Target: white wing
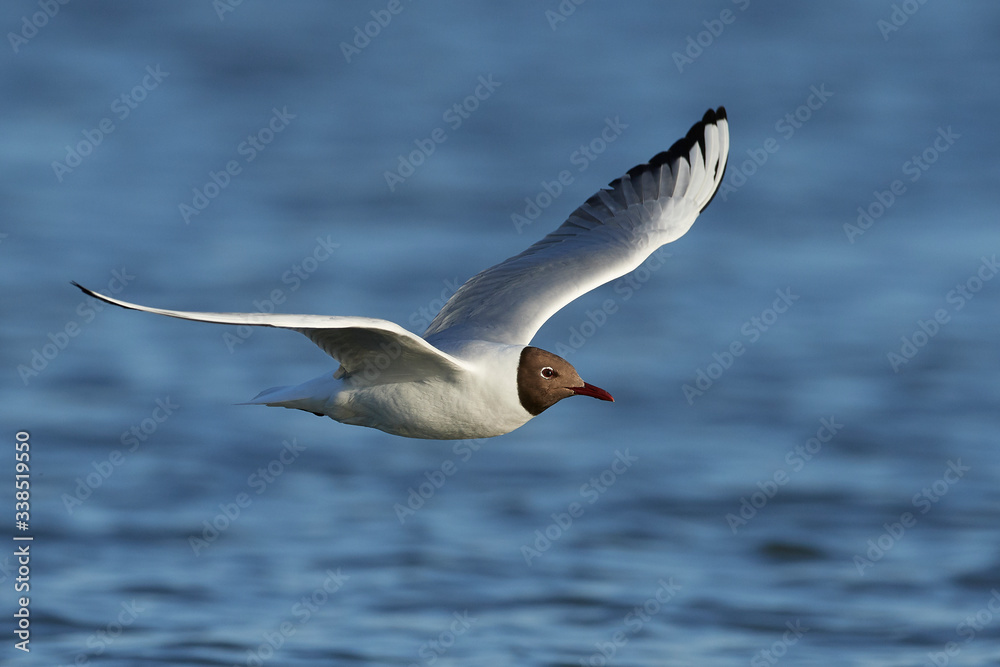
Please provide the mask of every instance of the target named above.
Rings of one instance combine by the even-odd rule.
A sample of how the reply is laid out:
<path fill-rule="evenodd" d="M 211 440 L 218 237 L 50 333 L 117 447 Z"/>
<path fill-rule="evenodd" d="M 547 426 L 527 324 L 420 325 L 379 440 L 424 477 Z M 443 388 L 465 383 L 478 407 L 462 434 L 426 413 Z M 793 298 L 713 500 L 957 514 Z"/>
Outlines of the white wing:
<path fill-rule="evenodd" d="M 183 319 L 221 324 L 274 327 L 288 329 L 302 333 L 340 363 L 337 378 L 356 374 L 357 380 L 367 384 L 380 384 L 425 378 L 429 376 L 451 377 L 466 371 L 466 365 L 461 361 L 439 350 L 418 336 L 389 321 L 371 318 L 253 313 L 218 313 L 174 311 L 143 306 L 123 301 L 94 292 L 74 282 L 74 284 L 90 296 L 121 307 Z"/>
<path fill-rule="evenodd" d="M 638 267 L 655 249 L 684 235 L 713 197 L 723 178 L 729 150 L 728 124 L 725 109 L 711 110 L 667 151 L 654 156 L 647 164 L 638 165 L 587 200 L 558 229 L 519 254 L 472 277 L 450 298 L 423 335 L 429 339 L 480 339 L 501 343 L 526 345 L 549 317 L 579 296 Z"/>

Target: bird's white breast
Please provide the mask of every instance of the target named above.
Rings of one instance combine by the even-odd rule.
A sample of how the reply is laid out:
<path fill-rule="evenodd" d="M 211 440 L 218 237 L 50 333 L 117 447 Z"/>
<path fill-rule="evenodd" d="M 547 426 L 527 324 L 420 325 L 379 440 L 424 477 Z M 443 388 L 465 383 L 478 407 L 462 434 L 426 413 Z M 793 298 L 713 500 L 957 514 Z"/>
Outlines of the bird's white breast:
<path fill-rule="evenodd" d="M 482 438 L 504 434 L 521 426 L 533 417 L 520 404 L 517 389 L 517 367 L 522 347 L 478 341 L 441 343 L 440 349 L 468 363 L 470 369 L 454 377 L 432 376 L 416 381 L 355 387 L 348 377 L 328 410 L 331 417 L 344 423 L 373 427 L 390 433 L 407 437 L 435 439 L 459 439 Z"/>

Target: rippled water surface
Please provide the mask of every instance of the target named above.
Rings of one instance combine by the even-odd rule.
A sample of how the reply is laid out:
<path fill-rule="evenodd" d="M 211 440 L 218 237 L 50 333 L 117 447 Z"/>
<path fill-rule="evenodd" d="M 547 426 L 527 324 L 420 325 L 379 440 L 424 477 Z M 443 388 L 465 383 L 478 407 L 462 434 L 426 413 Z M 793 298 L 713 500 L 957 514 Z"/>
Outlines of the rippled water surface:
<path fill-rule="evenodd" d="M 7 3 L 0 12 L 5 41 L 0 149 L 0 265 L 4 286 L 4 516 L 12 520 L 14 433 L 31 433 L 30 654 L 6 631 L 0 649 L 3 664 L 406 665 L 995 665 L 1000 654 L 1000 454 L 998 450 L 998 95 L 1000 10 L 990 3 L 558 2 L 490 4 L 264 2 Z M 68 284 L 72 280 L 146 304 L 178 309 L 343 314 L 388 318 L 418 332 L 460 282 L 542 237 L 597 188 L 670 145 L 711 105 L 729 109 L 733 153 L 723 190 L 689 232 L 631 277 L 593 291 L 552 318 L 533 342 L 563 355 L 618 402 L 567 400 L 512 434 L 481 442 L 410 441 L 293 411 L 235 405 L 269 386 L 297 383 L 334 367 L 322 352 L 292 332 L 202 325 L 101 307 Z M 5 624 L 17 608 L 15 542 L 0 557 Z"/>

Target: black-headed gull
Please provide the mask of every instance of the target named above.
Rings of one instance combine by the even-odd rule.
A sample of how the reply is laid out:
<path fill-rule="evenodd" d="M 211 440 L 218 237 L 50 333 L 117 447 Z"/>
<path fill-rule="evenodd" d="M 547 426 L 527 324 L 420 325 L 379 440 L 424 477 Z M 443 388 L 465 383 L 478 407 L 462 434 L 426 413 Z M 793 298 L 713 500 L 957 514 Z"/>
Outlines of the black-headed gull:
<path fill-rule="evenodd" d="M 249 403 L 300 409 L 344 423 L 376 428 L 389 433 L 413 438 L 458 439 L 493 437 L 514 430 L 564 398 L 579 394 L 613 402 L 610 393 L 583 381 L 572 365 L 558 356 L 528 344 L 547 318 L 581 295 L 638 267 L 654 250 L 683 236 L 714 196 L 724 176 L 729 147 L 728 124 L 724 107 L 707 111 L 684 137 L 646 163 L 635 167 L 587 200 L 556 230 L 522 252 L 470 278 L 448 301 L 420 337 L 389 321 L 371 318 L 307 315 L 184 312 L 140 306 L 99 294 L 78 285 L 88 295 L 122 307 L 185 319 L 223 324 L 278 327 L 301 332 L 341 364 L 337 370 L 296 386 L 269 388 Z"/>

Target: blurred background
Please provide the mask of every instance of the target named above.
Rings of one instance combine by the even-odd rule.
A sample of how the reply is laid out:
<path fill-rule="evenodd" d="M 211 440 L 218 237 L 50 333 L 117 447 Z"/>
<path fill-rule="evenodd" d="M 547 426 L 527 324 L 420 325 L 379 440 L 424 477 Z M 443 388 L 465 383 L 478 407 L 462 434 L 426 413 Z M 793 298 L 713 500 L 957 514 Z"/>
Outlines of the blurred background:
<path fill-rule="evenodd" d="M 167 3 L 16 1 L 3 3 L 0 270 L 7 292 L 3 308 L 5 470 L 12 470 L 14 433 L 28 431 L 31 444 L 31 653 L 17 650 L 8 631 L 0 648 L 4 664 L 403 665 L 996 664 L 1000 631 L 1000 507 L 997 184 L 1000 7 L 987 2 L 618 2 L 572 0 L 504 3 L 186 1 Z M 174 309 L 363 315 L 389 319 L 419 333 L 458 284 L 542 237 L 601 186 L 671 145 L 711 106 L 728 109 L 732 146 L 725 185 L 686 237 L 666 247 L 639 271 L 580 298 L 547 323 L 533 343 L 561 354 L 618 402 L 566 401 L 510 435 L 477 442 L 417 442 L 292 411 L 233 405 L 272 385 L 295 384 L 335 365 L 301 335 L 176 321 L 102 306 L 71 287 L 70 280 L 140 303 Z M 0 559 L 5 624 L 13 619 L 16 566 L 12 545 Z M 15 499 L 9 480 L 0 492 L 9 518 Z"/>

